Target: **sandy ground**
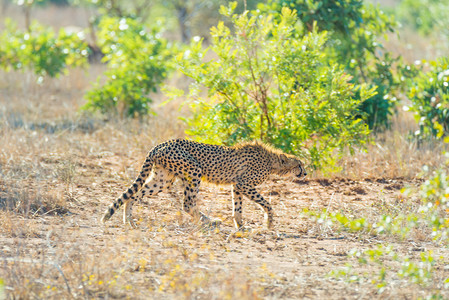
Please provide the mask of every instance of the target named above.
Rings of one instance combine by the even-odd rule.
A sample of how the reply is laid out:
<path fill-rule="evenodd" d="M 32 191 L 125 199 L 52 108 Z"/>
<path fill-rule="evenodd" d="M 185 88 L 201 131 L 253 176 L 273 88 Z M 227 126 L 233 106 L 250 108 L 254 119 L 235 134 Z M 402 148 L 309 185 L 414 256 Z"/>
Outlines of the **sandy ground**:
<path fill-rule="evenodd" d="M 236 232 L 233 227 L 232 218 L 231 188 L 227 186 L 202 185 L 198 201 L 200 209 L 209 216 L 224 220 L 219 228 L 209 228 L 193 223 L 191 217 L 182 212 L 179 185 L 175 183 L 172 192 L 145 199 L 134 206 L 134 216 L 138 224 L 138 230 L 122 224 L 122 209 L 103 226 L 98 221 L 104 210 L 127 186 L 124 180 L 111 179 L 118 173 L 122 158 L 111 153 L 104 153 L 89 161 L 78 164 L 76 180 L 63 192 L 66 198 L 64 208 L 26 217 L 6 211 L 1 211 L 3 227 L 0 237 L 0 250 L 3 266 L 0 276 L 4 278 L 6 295 L 19 298 L 136 298 L 259 299 L 287 299 L 310 298 L 330 299 L 415 298 L 432 293 L 438 285 L 432 285 L 428 288 L 417 287 L 393 276 L 385 288 L 379 289 L 376 275 L 381 267 L 360 264 L 349 254 L 354 250 L 375 249 L 379 243 L 389 243 L 399 253 L 418 258 L 420 253 L 434 246 L 425 238 L 420 241 L 408 241 L 390 236 L 380 236 L 366 232 L 352 233 L 340 230 L 324 221 L 320 223 L 306 211 L 321 212 L 326 208 L 330 212 L 343 212 L 347 215 L 374 217 L 407 201 L 401 193 L 401 188 L 417 185 L 419 182 L 399 179 L 368 178 L 360 181 L 339 178 L 304 180 L 274 177 L 259 187 L 259 191 L 270 201 L 276 214 L 274 231 L 263 229 L 263 213 L 257 206 L 249 201 L 244 202 L 243 213 L 246 231 Z M 329 273 L 349 269 L 353 272 L 338 277 Z M 387 269 L 394 269 L 394 262 L 386 263 Z M 51 159 L 41 163 L 52 164 Z"/>

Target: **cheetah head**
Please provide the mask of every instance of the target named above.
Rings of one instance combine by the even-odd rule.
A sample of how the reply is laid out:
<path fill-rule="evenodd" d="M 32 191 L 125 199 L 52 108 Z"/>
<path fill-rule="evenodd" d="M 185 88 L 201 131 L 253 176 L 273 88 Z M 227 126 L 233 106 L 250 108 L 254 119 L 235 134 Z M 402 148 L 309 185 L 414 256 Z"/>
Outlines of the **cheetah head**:
<path fill-rule="evenodd" d="M 287 175 L 293 175 L 299 178 L 305 177 L 307 174 L 304 167 L 303 163 L 295 156 L 287 154 L 281 154 L 280 157 L 280 175 L 286 176 Z"/>

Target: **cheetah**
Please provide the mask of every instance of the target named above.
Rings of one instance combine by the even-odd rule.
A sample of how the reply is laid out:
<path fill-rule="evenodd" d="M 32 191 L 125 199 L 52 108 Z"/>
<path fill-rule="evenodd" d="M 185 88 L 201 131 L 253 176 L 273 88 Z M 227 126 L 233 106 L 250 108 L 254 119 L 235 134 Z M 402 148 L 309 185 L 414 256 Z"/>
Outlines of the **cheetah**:
<path fill-rule="evenodd" d="M 132 216 L 131 208 L 134 202 L 144 196 L 155 195 L 168 189 L 177 177 L 181 180 L 184 190 L 183 209 L 193 217 L 204 222 L 209 222 L 209 218 L 196 208 L 196 198 L 201 180 L 218 185 L 227 184 L 233 186 L 233 219 L 235 227 L 239 229 L 242 225 L 242 196 L 245 196 L 259 205 L 264 211 L 264 215 L 267 228 L 271 228 L 273 223 L 273 213 L 271 205 L 256 191 L 255 187 L 265 181 L 271 173 L 283 176 L 294 175 L 301 178 L 307 175 L 302 162 L 298 158 L 271 147 L 258 141 L 246 142 L 231 147 L 206 144 L 184 139 L 176 139 L 161 143 L 150 150 L 141 169 L 140 173 L 132 185 L 115 201 L 108 208 L 101 219 L 103 223 L 112 217 L 115 212 L 120 206 L 124 205 L 124 213 L 123 220 L 124 224 L 128 223 L 131 227 L 136 228 Z"/>

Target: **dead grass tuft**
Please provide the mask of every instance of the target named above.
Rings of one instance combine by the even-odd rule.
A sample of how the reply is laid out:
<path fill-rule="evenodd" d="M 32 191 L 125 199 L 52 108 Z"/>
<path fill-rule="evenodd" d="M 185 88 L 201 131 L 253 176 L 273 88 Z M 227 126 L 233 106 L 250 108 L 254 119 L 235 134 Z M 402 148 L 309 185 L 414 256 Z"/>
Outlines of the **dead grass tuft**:
<path fill-rule="evenodd" d="M 11 184 L 12 182 L 0 181 L 0 209 L 6 210 L 27 216 L 43 215 L 47 214 L 58 215 L 64 215 L 69 213 L 69 211 L 64 200 L 58 192 L 53 190 L 47 191 L 42 191 L 38 188 L 31 186 L 26 183 L 22 182 Z"/>

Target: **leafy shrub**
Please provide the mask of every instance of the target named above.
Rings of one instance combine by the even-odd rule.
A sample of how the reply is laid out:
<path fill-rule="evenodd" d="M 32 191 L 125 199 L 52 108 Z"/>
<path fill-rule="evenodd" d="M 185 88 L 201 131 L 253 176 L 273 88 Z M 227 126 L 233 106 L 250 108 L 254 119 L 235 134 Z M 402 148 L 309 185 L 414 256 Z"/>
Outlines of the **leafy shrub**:
<path fill-rule="evenodd" d="M 266 5 L 259 5 L 262 10 L 268 12 L 279 12 L 284 6 L 298 11 L 298 17 L 304 25 L 306 31 L 320 30 L 329 32 L 325 50 L 334 61 L 344 66 L 346 72 L 353 76 L 352 82 L 357 84 L 366 83 L 369 87 L 376 88 L 377 93 L 363 100 L 360 107 L 365 114 L 366 120 L 370 128 L 386 128 L 389 124 L 389 119 L 396 106 L 395 94 L 399 88 L 403 87 L 403 83 L 394 73 L 395 66 L 401 60 L 393 56 L 383 48 L 380 40 L 386 33 L 394 31 L 396 23 L 392 18 L 383 13 L 380 9 L 368 4 L 364 4 L 362 0 L 323 0 L 319 1 L 299 0 L 272 0 Z"/>
<path fill-rule="evenodd" d="M 409 92 L 409 97 L 412 102 L 411 109 L 414 113 L 415 117 L 420 129 L 416 134 L 421 137 L 436 136 L 441 136 L 449 133 L 449 58 L 442 58 L 438 60 L 430 63 L 431 69 L 427 73 L 423 73 L 415 79 L 414 83 Z"/>
<path fill-rule="evenodd" d="M 418 32 L 427 41 L 423 44 L 432 44 L 432 52 L 437 53 L 437 57 L 447 56 L 447 51 L 449 44 L 449 2 L 446 0 L 402 0 L 394 10 L 394 13 L 404 26 L 410 28 L 414 32 Z"/>
<path fill-rule="evenodd" d="M 63 29 L 60 30 L 58 35 L 56 36 L 53 30 L 44 27 L 35 22 L 31 26 L 29 31 L 21 31 L 17 27 L 11 20 L 6 20 L 6 27 L 0 35 L 0 67 L 8 70 L 12 69 L 16 70 L 28 68 L 33 70 L 37 75 L 54 77 L 66 71 L 68 66 L 79 66 L 87 63 L 88 48 L 86 44 L 79 35 L 68 33 Z"/>
<path fill-rule="evenodd" d="M 99 24 L 100 31 L 98 33 L 99 43 L 102 51 L 105 55 L 104 60 L 108 64 L 108 69 L 105 74 L 106 82 L 100 85 L 100 78 L 94 88 L 87 93 L 86 97 L 88 101 L 84 108 L 109 113 L 118 114 L 122 116 L 134 116 L 147 114 L 150 110 L 149 105 L 152 101 L 148 93 L 155 92 L 157 87 L 166 77 L 171 66 L 170 62 L 171 50 L 166 40 L 160 37 L 160 33 L 155 29 L 149 32 L 144 27 L 139 21 L 128 18 L 120 18 L 104 17 Z"/>
<path fill-rule="evenodd" d="M 305 156 L 310 159 L 313 167 L 333 166 L 338 157 L 334 150 L 355 147 L 363 145 L 367 141 L 368 129 L 364 122 L 356 116 L 362 113 L 358 110 L 361 102 L 373 95 L 374 91 L 350 83 L 351 77 L 343 72 L 337 64 L 329 64 L 323 53 L 323 46 L 326 41 L 326 33 L 312 32 L 301 38 L 296 12 L 284 7 L 279 20 L 275 20 L 272 15 L 267 15 L 256 11 L 239 15 L 233 13 L 235 3 L 228 8 L 221 7 L 221 13 L 230 19 L 234 27 L 232 31 L 221 22 L 211 29 L 212 45 L 204 51 L 201 40 L 193 42 L 189 50 L 178 56 L 180 68 L 188 76 L 195 80 L 190 92 L 193 117 L 186 119 L 189 126 L 188 134 L 201 141 L 218 143 L 233 144 L 241 140 L 258 139 L 274 145 L 286 151 Z M 208 98 L 202 97 L 201 91 L 204 86 L 208 93 Z M 205 61 L 205 56 L 217 58 Z M 355 98 L 356 92 L 361 97 Z M 207 54 L 209 49 L 213 54 Z"/>

